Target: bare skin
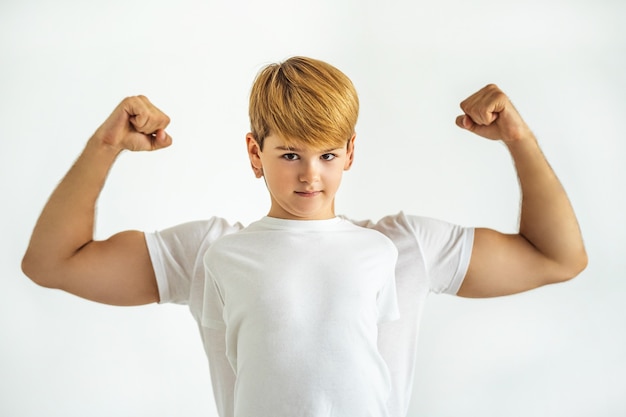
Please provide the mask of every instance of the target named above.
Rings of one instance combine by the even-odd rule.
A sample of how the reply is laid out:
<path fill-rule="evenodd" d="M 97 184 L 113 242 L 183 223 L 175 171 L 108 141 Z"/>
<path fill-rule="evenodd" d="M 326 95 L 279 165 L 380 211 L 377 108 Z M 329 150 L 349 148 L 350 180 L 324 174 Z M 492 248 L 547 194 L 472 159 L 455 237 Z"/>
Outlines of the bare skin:
<path fill-rule="evenodd" d="M 93 241 L 93 234 L 96 202 L 110 169 L 120 152 L 127 149 L 135 151 L 159 149 L 171 145 L 171 139 L 164 130 L 169 123 L 169 118 L 143 96 L 124 99 L 89 140 L 83 152 L 52 194 L 41 214 L 34 229 L 29 246 L 22 262 L 22 268 L 25 274 L 42 286 L 61 289 L 81 297 L 103 303 L 115 305 L 135 305 L 157 302 L 159 298 L 154 274 L 142 231 L 121 232 L 103 241 Z"/>
<path fill-rule="evenodd" d="M 519 233 L 507 235 L 488 229 L 477 229 L 469 268 L 458 295 L 468 297 L 493 297 L 521 292 L 544 285 L 565 281 L 578 275 L 587 265 L 587 257 L 576 216 L 564 189 L 542 153 L 535 137 L 505 94 L 496 85 L 488 85 L 461 103 L 461 108 L 465 114 L 457 117 L 456 122 L 458 126 L 491 140 L 501 139 L 506 145 L 514 161 L 522 191 L 522 201 Z"/>
<path fill-rule="evenodd" d="M 142 231 L 124 231 L 102 241 L 94 241 L 93 234 L 96 202 L 111 167 L 122 150 L 155 150 L 169 146 L 172 140 L 165 131 L 170 119 L 143 96 L 124 99 L 88 142 L 82 154 L 52 194 L 35 226 L 29 246 L 22 262 L 22 269 L 33 281 L 43 286 L 61 289 L 84 298 L 112 305 L 135 305 L 159 302 L 159 297 L 155 277 Z M 457 125 L 485 138 L 504 141 L 514 159 L 523 193 L 520 229 L 518 234 L 505 234 L 489 229 L 477 229 L 469 269 L 458 295 L 466 297 L 490 297 L 516 293 L 573 278 L 586 267 L 587 258 L 577 221 L 566 194 L 542 153 L 534 136 L 506 95 L 491 84 L 460 103 L 464 114 L 456 119 Z"/>

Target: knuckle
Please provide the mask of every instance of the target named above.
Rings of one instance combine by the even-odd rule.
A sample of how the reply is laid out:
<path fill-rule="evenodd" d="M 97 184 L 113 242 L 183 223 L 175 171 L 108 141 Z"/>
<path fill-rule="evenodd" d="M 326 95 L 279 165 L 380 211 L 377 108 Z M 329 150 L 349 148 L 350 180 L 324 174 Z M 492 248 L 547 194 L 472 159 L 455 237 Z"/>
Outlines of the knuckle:
<path fill-rule="evenodd" d="M 484 88 L 488 90 L 494 91 L 498 90 L 499 92 L 499 87 L 495 84 L 493 83 L 489 83 L 491 84 L 486 84 L 488 85 Z"/>
<path fill-rule="evenodd" d="M 460 107 L 466 114 L 471 108 L 471 107 L 469 99 L 466 99 L 460 103 Z"/>
<path fill-rule="evenodd" d="M 128 96 L 124 98 L 123 103 L 134 105 L 139 105 L 143 103 L 146 99 L 145 96 L 139 95 L 135 95 L 131 96 Z"/>
<path fill-rule="evenodd" d="M 138 96 L 127 96 L 122 100 L 122 104 L 126 105 L 124 106 L 132 107 L 136 105 L 139 101 L 139 100 Z"/>

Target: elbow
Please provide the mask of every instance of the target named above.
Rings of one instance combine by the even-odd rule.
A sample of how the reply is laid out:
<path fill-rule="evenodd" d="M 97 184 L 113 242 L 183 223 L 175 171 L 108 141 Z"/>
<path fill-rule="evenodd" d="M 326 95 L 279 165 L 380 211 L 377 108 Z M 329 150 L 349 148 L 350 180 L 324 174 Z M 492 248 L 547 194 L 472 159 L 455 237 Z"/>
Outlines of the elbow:
<path fill-rule="evenodd" d="M 36 267 L 37 263 L 31 254 L 27 252 L 22 259 L 21 264 L 21 269 L 24 275 L 29 278 L 34 282 L 40 285 L 41 280 Z"/>
<path fill-rule="evenodd" d="M 31 253 L 27 251 L 22 259 L 21 264 L 21 269 L 25 276 L 38 285 L 43 287 L 50 288 L 56 288 L 50 278 L 50 274 L 46 272 L 46 268 L 42 267 L 43 262 L 39 258 L 35 256 Z"/>
<path fill-rule="evenodd" d="M 583 248 L 581 251 L 574 256 L 571 257 L 568 261 L 563 263 L 560 269 L 560 273 L 555 282 L 563 282 L 568 281 L 576 277 L 584 271 L 588 265 L 588 257 L 586 252 Z"/>
<path fill-rule="evenodd" d="M 580 254 L 577 258 L 577 260 L 572 277 L 573 278 L 581 273 L 587 268 L 588 264 L 588 256 L 586 250 L 582 249 Z"/>

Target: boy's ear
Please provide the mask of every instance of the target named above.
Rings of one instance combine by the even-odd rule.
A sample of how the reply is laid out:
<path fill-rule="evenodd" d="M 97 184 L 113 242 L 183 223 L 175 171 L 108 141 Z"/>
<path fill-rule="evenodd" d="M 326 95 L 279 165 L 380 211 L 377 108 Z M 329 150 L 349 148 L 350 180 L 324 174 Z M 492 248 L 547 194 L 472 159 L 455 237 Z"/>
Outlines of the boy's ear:
<path fill-rule="evenodd" d="M 348 142 L 347 147 L 346 161 L 344 167 L 345 171 L 349 170 L 352 165 L 354 158 L 354 144 L 356 137 L 356 133 L 354 133 Z"/>
<path fill-rule="evenodd" d="M 260 156 L 261 150 L 259 145 L 256 139 L 251 132 L 246 135 L 246 142 L 248 154 L 250 160 L 251 166 L 256 178 L 260 178 L 263 177 L 263 173 L 262 162 Z"/>

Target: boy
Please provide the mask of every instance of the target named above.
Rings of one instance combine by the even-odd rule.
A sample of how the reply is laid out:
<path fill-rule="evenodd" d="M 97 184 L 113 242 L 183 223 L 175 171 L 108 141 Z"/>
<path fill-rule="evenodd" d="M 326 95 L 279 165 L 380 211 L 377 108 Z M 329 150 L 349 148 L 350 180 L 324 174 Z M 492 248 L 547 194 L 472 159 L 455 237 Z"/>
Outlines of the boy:
<path fill-rule="evenodd" d="M 296 57 L 264 69 L 255 80 L 250 99 L 251 131 L 246 137 L 251 166 L 257 178 L 264 178 L 272 200 L 267 217 L 245 229 L 217 218 L 182 225 L 156 233 L 122 232 L 104 241 L 92 241 L 95 202 L 116 156 L 123 150 L 155 150 L 172 144 L 165 130 L 170 120 L 143 96 L 125 99 L 90 139 L 85 150 L 52 195 L 38 221 L 23 261 L 23 271 L 40 285 L 57 288 L 100 302 L 125 305 L 167 301 L 188 304 L 200 328 L 209 361 L 217 405 L 221 416 L 274 415 L 347 415 L 404 416 L 408 407 L 416 349 L 417 328 L 424 299 L 429 292 L 443 292 L 469 297 L 486 297 L 510 294 L 572 278 L 586 267 L 586 255 L 576 219 L 563 188 L 542 155 L 535 138 L 505 95 L 494 85 L 487 86 L 460 104 L 464 113 L 455 123 L 485 138 L 503 140 L 513 157 L 523 194 L 519 234 L 505 235 L 489 229 L 463 228 L 439 221 L 401 214 L 359 224 L 363 231 L 334 215 L 334 199 L 343 170 L 349 169 L 353 160 L 358 99 L 350 80 L 336 68 L 315 59 Z M 351 374 L 342 376 L 332 372 L 353 349 L 358 357 L 346 365 Z M 272 397 L 269 410 L 260 409 L 264 396 Z M 341 329 L 346 329 L 350 344 L 342 345 Z M 292 252 L 300 267 L 289 270 Z M 355 392 L 350 394 L 346 378 L 354 380 Z M 388 277 L 395 266 L 395 291 Z M 344 304 L 356 300 L 361 304 L 343 310 Z M 354 318 L 363 328 L 349 328 Z M 355 289 L 363 290 L 363 298 L 349 291 Z M 361 396 L 363 409 L 352 400 Z M 364 366 L 366 375 L 354 375 Z M 373 344 L 377 325 L 377 350 Z M 279 352 L 286 351 L 284 363 Z"/>
<path fill-rule="evenodd" d="M 378 323 L 398 318 L 394 273 L 398 251 L 390 239 L 377 231 L 359 227 L 334 215 L 334 200 L 343 172 L 351 166 L 354 147 L 354 128 L 358 112 L 357 96 L 349 79 L 325 63 L 293 57 L 281 70 L 272 66 L 261 72 L 253 88 L 250 109 L 252 132 L 247 137 L 250 159 L 257 176 L 265 177 L 271 197 L 271 206 L 267 216 L 238 233 L 222 237 L 212 244 L 203 259 L 206 273 L 201 322 L 203 326 L 226 332 L 226 356 L 236 375 L 235 416 L 320 416 L 324 415 L 385 416 L 390 387 L 388 370 L 377 348 Z"/>

